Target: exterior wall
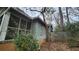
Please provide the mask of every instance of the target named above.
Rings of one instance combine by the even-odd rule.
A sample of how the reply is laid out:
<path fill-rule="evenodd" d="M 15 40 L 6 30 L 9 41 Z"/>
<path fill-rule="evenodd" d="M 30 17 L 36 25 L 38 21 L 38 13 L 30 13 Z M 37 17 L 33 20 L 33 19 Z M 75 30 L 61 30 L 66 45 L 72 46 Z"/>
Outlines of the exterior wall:
<path fill-rule="evenodd" d="M 32 33 L 34 39 L 37 39 L 37 27 L 36 23 L 32 23 L 31 29 Z"/>
<path fill-rule="evenodd" d="M 32 26 L 32 31 L 34 38 L 38 40 L 42 39 L 46 39 L 46 31 L 44 26 L 37 22 L 35 23 L 33 23 Z"/>

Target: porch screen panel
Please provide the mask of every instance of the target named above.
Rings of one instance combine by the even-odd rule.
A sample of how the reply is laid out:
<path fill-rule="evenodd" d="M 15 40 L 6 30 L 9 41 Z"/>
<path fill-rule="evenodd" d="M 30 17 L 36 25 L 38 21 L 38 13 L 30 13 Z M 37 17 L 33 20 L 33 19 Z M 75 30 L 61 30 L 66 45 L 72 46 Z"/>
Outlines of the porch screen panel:
<path fill-rule="evenodd" d="M 5 40 L 8 40 L 13 39 L 17 36 L 16 35 L 18 32 L 19 23 L 20 19 L 17 17 L 11 14 L 10 20 L 8 26 L 8 28 Z"/>
<path fill-rule="evenodd" d="M 0 19 L 0 26 L 2 21 L 3 16 L 1 16 Z"/>
<path fill-rule="evenodd" d="M 19 18 L 14 16 L 15 15 L 11 15 L 9 23 L 9 27 L 11 27 L 18 28 L 19 24 Z"/>
<path fill-rule="evenodd" d="M 21 19 L 20 29 L 21 28 L 22 29 L 26 29 L 26 20 Z"/>
<path fill-rule="evenodd" d="M 31 22 L 27 22 L 27 30 L 30 30 L 31 26 Z"/>
<path fill-rule="evenodd" d="M 16 36 L 18 30 L 13 28 L 8 28 L 7 35 L 6 36 L 6 40 L 10 39 L 14 39 Z"/>
<path fill-rule="evenodd" d="M 11 15 L 9 23 L 7 32 L 6 36 L 6 40 L 13 39 L 15 38 L 17 33 L 25 35 L 28 33 L 30 33 L 31 23 L 27 21 L 25 21 L 29 19 L 24 20 L 26 19 L 22 19 L 21 17 L 16 17 L 15 15 Z"/>

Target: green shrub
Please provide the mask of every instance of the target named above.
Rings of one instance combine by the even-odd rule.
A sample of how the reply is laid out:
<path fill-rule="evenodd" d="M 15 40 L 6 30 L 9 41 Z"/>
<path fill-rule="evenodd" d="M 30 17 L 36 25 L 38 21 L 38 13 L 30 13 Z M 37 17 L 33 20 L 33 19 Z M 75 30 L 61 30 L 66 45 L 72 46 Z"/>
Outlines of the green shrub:
<path fill-rule="evenodd" d="M 79 22 L 77 22 L 68 24 L 64 27 L 65 29 L 65 31 L 70 32 L 71 36 L 75 36 L 78 35 L 79 29 Z"/>
<path fill-rule="evenodd" d="M 61 32 L 61 29 L 59 25 L 58 24 L 55 28 L 55 32 Z"/>
<path fill-rule="evenodd" d="M 79 32 L 78 34 L 79 30 L 79 22 L 75 22 L 73 23 L 68 23 L 64 25 L 64 32 L 66 32 L 70 33 L 70 36 L 75 37 L 79 37 Z M 61 30 L 59 26 L 56 26 L 55 31 L 57 32 L 61 32 Z"/>
<path fill-rule="evenodd" d="M 19 34 L 21 35 L 17 35 L 15 39 L 16 49 L 22 51 L 34 51 L 38 50 L 39 45 L 38 45 L 37 41 L 38 42 L 35 38 L 34 40 L 33 37 L 31 34 L 23 35 Z"/>

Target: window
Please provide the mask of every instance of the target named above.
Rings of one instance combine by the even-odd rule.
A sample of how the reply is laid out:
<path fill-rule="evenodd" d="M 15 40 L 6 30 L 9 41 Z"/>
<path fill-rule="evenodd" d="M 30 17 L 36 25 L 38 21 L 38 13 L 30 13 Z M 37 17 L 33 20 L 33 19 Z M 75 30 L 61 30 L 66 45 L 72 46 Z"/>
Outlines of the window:
<path fill-rule="evenodd" d="M 30 32 L 31 22 L 29 22 L 23 19 L 19 18 L 14 15 L 11 14 L 11 16 L 9 22 L 8 28 L 6 36 L 5 40 L 6 38 L 6 40 L 10 39 L 14 39 L 17 33 L 25 35 L 26 34 Z"/>

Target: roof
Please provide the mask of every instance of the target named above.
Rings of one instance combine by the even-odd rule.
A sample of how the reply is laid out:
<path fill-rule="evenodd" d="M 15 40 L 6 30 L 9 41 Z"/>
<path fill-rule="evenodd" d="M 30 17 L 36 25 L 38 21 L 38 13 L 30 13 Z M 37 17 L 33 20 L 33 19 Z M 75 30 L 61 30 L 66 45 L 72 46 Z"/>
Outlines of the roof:
<path fill-rule="evenodd" d="M 27 18 L 32 19 L 32 17 L 31 17 L 22 10 L 16 7 L 10 7 L 10 9 L 14 10 L 26 17 L 29 17 Z"/>
<path fill-rule="evenodd" d="M 6 7 L 6 13 L 9 9 L 12 13 L 13 10 L 16 11 L 15 14 L 17 12 L 26 17 L 30 19 L 31 20 L 33 20 L 33 22 L 37 22 L 36 21 L 45 26 L 46 26 L 45 22 L 44 21 L 43 22 L 41 18 L 37 17 L 33 18 L 31 17 L 22 10 L 16 7 Z M 5 7 L 4 6 L 4 8 L 5 8 Z M 7 9 L 8 9 L 8 10 L 7 11 Z"/>
<path fill-rule="evenodd" d="M 32 18 L 22 10 L 16 7 L 13 7 L 11 8 L 17 11 L 23 15 L 27 17 Z"/>
<path fill-rule="evenodd" d="M 0 16 L 1 16 L 5 13 L 10 10 L 11 12 L 15 11 L 24 16 L 30 19 L 32 19 L 32 17 L 31 17 L 22 10 L 16 7 L 1 7 L 3 8 L 0 7 L 1 12 L 0 10 Z"/>
<path fill-rule="evenodd" d="M 34 21 L 32 22 L 36 22 L 36 21 L 45 26 L 46 26 L 45 22 L 44 21 L 43 22 L 41 18 L 37 17 L 33 18 L 31 17 L 22 10 L 16 7 L 12 7 L 12 9 L 13 9 L 25 16 L 31 19 L 32 20 Z"/>
<path fill-rule="evenodd" d="M 9 10 L 9 7 L 0 7 L 0 17 Z"/>
<path fill-rule="evenodd" d="M 33 20 L 33 22 L 38 22 L 43 25 L 46 26 L 45 22 L 44 21 L 43 22 L 41 18 L 37 17 L 36 16 Z"/>

